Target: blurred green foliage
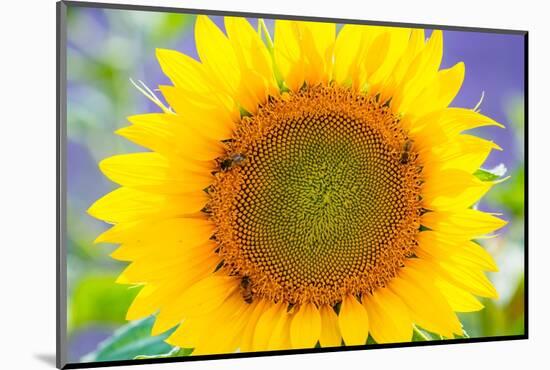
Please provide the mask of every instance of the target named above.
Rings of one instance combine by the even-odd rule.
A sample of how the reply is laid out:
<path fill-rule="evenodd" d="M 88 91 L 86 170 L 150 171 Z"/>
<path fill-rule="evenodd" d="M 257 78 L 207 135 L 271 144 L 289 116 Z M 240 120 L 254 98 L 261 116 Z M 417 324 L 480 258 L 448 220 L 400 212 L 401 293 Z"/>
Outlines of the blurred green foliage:
<path fill-rule="evenodd" d="M 523 97 L 515 97 L 506 105 L 509 118 L 510 129 L 514 130 L 514 136 L 516 140 L 517 155 L 522 158 L 517 167 L 512 169 L 509 180 L 494 188 L 486 197 L 486 202 L 492 205 L 502 207 L 514 217 L 514 221 L 521 223 L 523 226 L 525 197 L 525 169 L 523 160 L 524 154 L 524 116 L 525 114 Z"/>
<path fill-rule="evenodd" d="M 488 194 L 486 201 L 491 204 L 500 205 L 517 218 L 523 218 L 524 212 L 524 192 L 525 176 L 524 167 L 522 166 L 514 171 L 510 179 L 501 184 L 493 191 Z"/>
<path fill-rule="evenodd" d="M 519 335 L 524 334 L 524 280 L 522 277 L 517 284 L 511 299 L 502 307 L 492 300 L 487 299 L 483 299 L 484 309 L 475 314 L 465 313 L 467 314 L 459 314 L 462 323 L 471 337 L 502 336 Z"/>
<path fill-rule="evenodd" d="M 70 298 L 70 311 L 71 313 L 69 327 L 73 331 L 85 326 L 92 324 L 115 325 L 119 325 L 126 322 L 125 319 L 127 308 L 137 293 L 139 289 L 129 289 L 127 286 L 115 284 L 116 276 L 101 272 L 94 274 L 88 274 L 84 276 L 79 280 L 74 288 L 74 293 Z"/>

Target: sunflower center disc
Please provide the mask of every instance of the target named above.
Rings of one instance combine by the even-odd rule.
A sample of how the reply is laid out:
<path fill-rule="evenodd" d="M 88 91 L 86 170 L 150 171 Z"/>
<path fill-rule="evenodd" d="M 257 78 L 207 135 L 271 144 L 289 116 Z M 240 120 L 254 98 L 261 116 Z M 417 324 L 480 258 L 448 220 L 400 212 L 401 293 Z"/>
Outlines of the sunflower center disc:
<path fill-rule="evenodd" d="M 412 255 L 419 226 L 420 211 L 419 200 L 420 168 L 399 122 L 386 105 L 382 106 L 373 98 L 333 87 L 315 87 L 266 104 L 253 116 L 242 119 L 228 153 L 224 169 L 219 172 L 212 191 L 212 217 L 218 227 L 216 237 L 220 245 L 219 252 L 230 274 L 248 278 L 253 295 L 295 303 L 307 301 L 333 304 L 341 300 L 344 294 L 363 294 L 385 284 L 403 264 L 404 259 Z"/>

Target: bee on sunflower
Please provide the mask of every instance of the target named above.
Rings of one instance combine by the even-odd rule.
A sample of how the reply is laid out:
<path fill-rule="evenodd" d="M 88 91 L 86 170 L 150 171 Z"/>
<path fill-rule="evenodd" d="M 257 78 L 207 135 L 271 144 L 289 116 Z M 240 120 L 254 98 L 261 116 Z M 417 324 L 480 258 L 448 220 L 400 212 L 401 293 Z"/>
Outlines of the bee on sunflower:
<path fill-rule="evenodd" d="M 416 326 L 447 339 L 465 334 L 455 312 L 476 312 L 484 307 L 475 296 L 495 298 L 498 294 L 484 272 L 498 270 L 491 256 L 475 240 L 499 229 L 507 222 L 472 207 L 496 182 L 482 181 L 474 175 L 492 150 L 500 148 L 492 142 L 463 132 L 476 127 L 501 124 L 471 109 L 448 107 L 462 85 L 465 69 L 463 62 L 440 70 L 443 48 L 442 32 L 436 29 L 426 40 L 424 30 L 362 25 L 344 25 L 338 33 L 334 23 L 275 20 L 273 41 L 262 19 L 257 32 L 245 18 L 225 17 L 225 34 L 206 16 L 198 16 L 194 29 L 199 61 L 173 50 L 157 50 L 157 60 L 174 85 L 159 87 L 168 107 L 150 92 L 144 91 L 164 112 L 129 116 L 130 125 L 116 132 L 151 151 L 119 155 L 102 160 L 99 167 L 107 177 L 122 186 L 92 204 L 89 214 L 114 225 L 96 240 L 120 244 L 111 257 L 130 262 L 116 282 L 142 286 L 126 315 L 129 321 L 156 314 L 153 336 L 177 327 L 166 341 L 175 346 L 194 349 L 193 355 L 302 348 L 364 345 L 370 335 L 376 343 L 411 342 Z"/>

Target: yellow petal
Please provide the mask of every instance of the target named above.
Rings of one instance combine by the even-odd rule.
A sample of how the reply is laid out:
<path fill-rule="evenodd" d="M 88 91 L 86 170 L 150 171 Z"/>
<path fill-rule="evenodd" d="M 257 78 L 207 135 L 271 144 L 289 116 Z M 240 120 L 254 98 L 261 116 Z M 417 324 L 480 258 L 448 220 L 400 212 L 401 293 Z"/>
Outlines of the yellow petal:
<path fill-rule="evenodd" d="M 94 240 L 94 243 L 117 243 L 119 244 L 129 240 L 135 240 L 137 236 L 144 227 L 151 223 L 151 221 L 137 221 L 131 222 L 120 223 L 112 226 L 112 227 L 101 234 Z"/>
<path fill-rule="evenodd" d="M 498 299 L 498 294 L 492 283 L 490 281 L 481 270 L 472 267 L 450 262 L 442 261 L 440 265 L 445 275 L 444 277 L 454 284 L 470 292 L 479 296 Z"/>
<path fill-rule="evenodd" d="M 171 86 L 159 86 L 161 92 L 170 105 L 175 111 L 182 122 L 187 125 L 193 130 L 198 132 L 203 136 L 215 140 L 223 140 L 231 138 L 235 127 L 235 123 L 238 119 L 238 111 L 234 105 L 230 107 L 214 96 L 201 96 L 189 93 L 184 90 Z"/>
<path fill-rule="evenodd" d="M 357 63 L 358 56 L 363 52 L 365 45 L 364 33 L 369 31 L 365 30 L 368 26 L 346 24 L 342 28 L 338 34 L 335 45 L 334 54 L 334 63 L 333 78 L 337 83 L 342 84 L 347 81 L 351 81 L 353 75 L 358 72 L 359 63 Z"/>
<path fill-rule="evenodd" d="M 245 18 L 239 17 L 225 17 L 224 20 L 228 37 L 235 50 L 236 55 L 243 65 L 253 68 L 255 70 L 266 79 L 266 83 L 270 85 L 273 89 L 277 89 L 271 58 L 267 49 L 261 40 L 258 33 L 254 30 L 250 23 Z"/>
<path fill-rule="evenodd" d="M 467 242 L 467 238 L 457 238 L 451 239 L 446 237 L 446 234 L 435 231 L 424 231 L 419 233 L 417 237 L 418 247 L 416 252 L 419 257 L 437 262 L 447 259 L 450 259 L 453 254 Z"/>
<path fill-rule="evenodd" d="M 224 153 L 224 148 L 221 142 L 210 139 L 191 127 L 184 122 L 180 116 L 173 114 L 162 114 L 154 113 L 152 114 L 135 115 L 127 118 L 133 125 L 116 130 L 116 133 L 139 145 L 143 146 L 156 152 L 170 156 L 181 156 L 192 159 L 206 161 L 221 157 Z"/>
<path fill-rule="evenodd" d="M 465 70 L 464 63 L 460 62 L 450 68 L 438 72 L 433 81 L 428 83 L 416 98 L 410 100 L 410 105 L 406 106 L 404 103 L 401 107 L 401 111 L 417 116 L 421 116 L 431 112 L 440 110 L 445 108 L 450 104 L 457 94 L 461 87 L 464 79 Z"/>
<path fill-rule="evenodd" d="M 134 299 L 132 303 L 128 309 L 126 316 L 126 320 L 137 320 L 148 316 L 156 312 L 158 308 L 159 304 L 158 300 L 152 299 L 151 298 L 154 293 L 158 288 L 151 284 L 143 286 L 139 292 Z"/>
<path fill-rule="evenodd" d="M 268 350 L 270 341 L 275 331 L 277 324 L 280 324 L 280 320 L 282 320 L 282 314 L 287 315 L 286 310 L 286 305 L 281 303 L 273 304 L 272 302 L 265 310 L 258 320 L 255 327 L 252 342 L 252 347 L 254 351 Z M 279 329 L 277 334 L 281 334 Z"/>
<path fill-rule="evenodd" d="M 206 199 L 194 193 L 187 195 L 167 195 L 150 193 L 124 187 L 121 187 L 109 193 L 95 202 L 88 210 L 89 215 L 109 223 L 129 222 L 142 221 L 154 219 L 164 219 L 188 215 L 200 211 L 206 203 Z"/>
<path fill-rule="evenodd" d="M 414 261 L 410 260 L 408 265 L 400 270 L 399 275 L 392 280 L 389 287 L 396 295 L 402 299 L 409 309 L 413 321 L 427 330 L 452 338 L 454 333 L 458 334 L 462 333 L 461 325 L 456 316 L 444 297 L 434 285 L 435 276 L 428 269 L 419 267 L 421 261 Z"/>
<path fill-rule="evenodd" d="M 219 257 L 211 250 L 203 249 L 203 246 L 189 247 L 180 244 L 183 251 L 178 254 L 168 255 L 152 252 L 147 253 L 149 254 L 135 257 L 130 251 L 127 252 L 132 263 L 128 265 L 117 279 L 117 283 L 126 284 L 133 284 L 154 283 L 160 285 L 164 283 L 174 284 L 182 287 L 186 287 L 213 272 L 220 261 Z M 151 244 L 146 248 L 139 248 L 144 249 L 155 248 L 158 244 Z M 128 247 L 129 250 L 137 248 Z"/>
<path fill-rule="evenodd" d="M 464 209 L 470 207 L 480 199 L 492 187 L 493 183 L 480 181 L 477 177 L 467 172 L 455 169 L 449 169 L 447 170 L 438 171 L 437 176 L 432 180 L 427 179 L 423 186 L 422 192 L 424 207 L 433 210 L 445 210 Z"/>
<path fill-rule="evenodd" d="M 368 77 L 368 85 L 375 86 L 384 81 L 388 80 L 392 72 L 403 55 L 409 43 L 411 33 L 411 29 L 399 27 L 383 27 L 384 31 L 389 34 L 388 48 L 380 65 L 372 75 Z M 374 95 L 377 91 L 376 87 L 371 91 Z M 372 52 L 376 51 L 371 47 Z"/>
<path fill-rule="evenodd" d="M 436 285 L 443 295 L 444 295 L 452 309 L 457 312 L 473 312 L 481 310 L 484 306 L 470 293 L 443 279 L 436 279 Z"/>
<path fill-rule="evenodd" d="M 441 62 L 443 46 L 442 33 L 440 30 L 434 30 L 430 38 L 423 49 L 414 59 L 408 68 L 401 82 L 401 92 L 394 97 L 392 104 L 398 112 L 406 112 L 414 99 L 420 94 L 422 90 L 432 82 L 436 76 Z"/>
<path fill-rule="evenodd" d="M 431 112 L 421 117 L 415 118 L 415 123 L 411 129 L 411 133 L 414 137 L 418 133 L 419 137 L 414 139 L 417 141 L 430 138 L 431 133 L 441 131 L 442 137 L 446 140 L 440 143 L 434 142 L 434 146 L 439 146 L 437 155 L 443 155 L 450 144 L 455 144 L 459 139 L 461 146 L 465 144 L 475 145 L 481 142 L 486 142 L 486 140 L 473 136 L 465 135 L 458 136 L 460 133 L 474 128 L 486 126 L 497 126 L 503 128 L 504 126 L 485 116 L 470 109 L 451 107 Z M 497 145 L 491 143 L 494 149 L 500 149 Z M 465 152 L 472 148 L 466 147 L 465 146 Z M 425 147 L 430 147 L 433 145 L 421 145 Z M 451 149 L 456 151 L 456 147 Z M 478 165 L 474 170 L 480 167 Z"/>
<path fill-rule="evenodd" d="M 190 56 L 181 53 L 174 50 L 162 49 L 156 49 L 156 55 L 158 60 L 165 75 L 169 77 L 173 84 L 188 91 L 198 94 L 206 94 L 214 90 L 210 83 L 208 75 L 201 64 Z"/>
<path fill-rule="evenodd" d="M 250 306 L 244 301 L 238 292 L 227 298 L 220 307 L 214 312 L 208 315 L 210 318 L 210 323 L 207 330 L 199 337 L 193 351 L 193 355 L 205 355 L 221 353 L 230 353 L 235 351 L 238 347 L 240 339 L 240 334 L 244 327 L 248 318 Z"/>
<path fill-rule="evenodd" d="M 274 325 L 275 318 L 279 312 L 282 308 L 282 305 L 273 304 L 271 301 L 260 316 L 255 326 L 253 335 L 252 340 L 252 349 L 256 351 L 261 350 L 265 350 L 269 342 Z"/>
<path fill-rule="evenodd" d="M 454 168 L 461 169 L 467 172 L 472 173 L 482 166 L 492 150 L 502 150 L 499 146 L 493 142 L 469 135 L 458 135 L 454 140 L 458 147 L 455 151 L 449 150 L 443 153 L 441 159 L 443 162 L 442 168 Z"/>
<path fill-rule="evenodd" d="M 417 60 L 418 55 L 424 50 L 425 46 L 425 31 L 422 29 L 411 29 L 410 36 L 407 40 L 406 47 L 400 59 L 393 70 L 392 76 L 397 83 L 401 84 L 405 76 L 414 60 Z"/>
<path fill-rule="evenodd" d="M 313 348 L 317 342 L 321 334 L 321 316 L 316 306 L 312 303 L 307 303 L 300 306 L 292 319 L 290 327 L 290 335 L 291 343 L 293 348 Z"/>
<path fill-rule="evenodd" d="M 282 20 L 275 20 L 274 43 L 274 60 L 284 79 L 286 84 L 291 90 L 296 91 L 301 87 L 305 79 L 305 67 L 303 59 L 303 54 L 301 49 L 299 31 L 297 22 Z"/>
<path fill-rule="evenodd" d="M 313 85 L 328 81 L 332 63 L 332 59 L 335 36 L 335 25 L 331 23 L 289 21 L 276 19 L 275 26 L 274 55 L 275 61 L 287 85 L 291 90 L 296 91 L 302 86 L 303 82 L 307 82 Z"/>
<path fill-rule="evenodd" d="M 411 340 L 413 331 L 413 325 L 408 308 L 399 297 L 386 288 L 379 288 L 371 295 L 363 296 L 363 304 L 368 313 L 370 325 L 370 333 L 377 343 L 390 343 L 407 342 Z"/>
<path fill-rule="evenodd" d="M 368 47 L 364 61 L 362 63 L 362 69 L 359 81 L 356 82 L 356 85 L 361 88 L 366 83 L 372 84 L 373 77 L 378 70 L 384 63 L 390 48 L 390 42 L 392 34 L 388 32 L 383 32 L 377 36 Z"/>
<path fill-rule="evenodd" d="M 191 278 L 191 275 L 195 273 L 193 272 L 186 273 L 186 278 L 190 277 L 181 281 L 179 280 L 175 283 L 170 284 L 165 282 L 155 283 L 147 283 L 139 292 L 128 309 L 126 317 L 126 320 L 135 320 L 143 318 L 155 313 L 164 306 L 172 301 L 174 296 L 179 295 L 193 283 L 207 276 L 204 274 L 197 274 Z M 160 331 L 153 329 L 151 335 L 157 335 L 169 329 L 175 325 L 175 323 L 173 325 L 164 328 L 164 330 Z M 186 280 L 189 280 L 189 284 Z M 134 287 L 129 288 L 133 289 Z"/>
<path fill-rule="evenodd" d="M 253 308 L 247 323 L 243 330 L 240 348 L 242 352 L 248 352 L 253 351 L 253 340 L 256 327 L 258 321 L 263 314 L 270 306 L 270 302 L 265 299 L 254 300 L 251 304 Z"/>
<path fill-rule="evenodd" d="M 359 303 L 355 297 L 348 295 L 343 299 L 338 317 L 339 327 L 346 346 L 355 345 L 365 345 L 367 340 L 369 329 L 369 317 L 364 307 Z"/>
<path fill-rule="evenodd" d="M 477 270 L 494 271 L 498 271 L 498 267 L 490 254 L 479 245 L 470 240 L 467 240 L 462 237 L 454 238 L 447 235 L 431 231 L 423 231 L 418 236 L 419 247 L 417 250 L 417 255 L 438 264 L 442 262 L 446 262 L 452 265 L 459 265 Z"/>
<path fill-rule="evenodd" d="M 422 215 L 421 223 L 430 229 L 451 235 L 462 235 L 466 239 L 472 239 L 494 231 L 504 226 L 507 222 L 493 215 L 473 209 L 466 209 L 449 212 L 428 212 Z"/>
<path fill-rule="evenodd" d="M 194 348 L 193 354 L 202 354 L 225 353 L 234 352 L 237 346 L 239 330 L 247 316 L 246 315 L 247 306 L 245 306 L 237 291 L 227 297 L 217 308 L 205 314 L 184 319 L 174 333 L 166 339 L 166 343 L 176 346 L 186 348 Z"/>
<path fill-rule="evenodd" d="M 460 89 L 463 83 L 465 74 L 465 66 L 463 62 L 459 62 L 450 68 L 439 71 L 434 84 L 434 90 L 438 91 L 434 102 L 432 102 L 434 106 L 445 108 L 453 101 Z M 427 102 L 420 100 L 424 98 L 422 94 L 417 101 L 418 104 L 424 106 L 428 106 Z M 429 110 L 425 108 L 424 112 L 428 112 Z"/>
<path fill-rule="evenodd" d="M 418 73 L 414 77 L 420 86 L 423 82 L 428 81 L 435 76 L 440 66 L 443 54 L 443 35 L 441 30 L 434 30 L 426 43 L 424 49 L 417 57 L 417 61 L 419 64 Z"/>
<path fill-rule="evenodd" d="M 333 51 L 335 42 L 336 30 L 336 26 L 334 23 L 322 22 L 298 22 L 299 33 L 301 37 L 301 44 L 304 60 L 306 64 L 305 75 L 305 79 L 309 84 L 314 85 L 321 83 L 326 83 L 329 81 L 333 60 Z"/>
<path fill-rule="evenodd" d="M 444 134 L 432 139 L 439 139 L 439 142 L 427 143 L 421 143 L 422 139 L 419 140 L 419 137 L 425 138 L 429 135 L 433 137 L 435 133 L 432 129 L 426 128 L 424 132 L 416 134 L 414 139 L 419 147 L 429 148 L 429 152 L 425 152 L 421 155 L 424 168 L 423 172 L 427 174 L 432 174 L 444 169 L 458 169 L 469 173 L 473 173 L 482 166 L 490 153 L 493 149 L 500 150 L 502 149 L 493 142 L 474 136 L 462 134 L 453 137 L 449 137 Z"/>
<path fill-rule="evenodd" d="M 451 259 L 456 261 L 461 264 L 468 265 L 486 271 L 490 271 L 494 272 L 498 271 L 498 267 L 495 262 L 492 256 L 481 246 L 473 241 L 469 241 L 453 255 Z"/>
<path fill-rule="evenodd" d="M 161 234 L 156 231 L 164 229 L 160 227 L 151 227 L 149 232 L 143 232 L 137 236 L 134 240 L 126 242 L 110 254 L 112 258 L 123 261 L 128 261 L 158 259 L 163 259 L 168 260 L 173 259 L 184 258 L 190 254 L 195 253 L 200 253 L 209 254 L 213 253 L 218 246 L 215 242 L 209 239 L 204 242 L 189 242 L 192 240 L 185 231 L 185 229 L 169 230 L 165 234 Z M 205 228 L 205 233 L 200 237 L 205 239 L 212 235 L 212 228 Z M 159 244 L 163 245 L 162 249 L 156 248 Z"/>
<path fill-rule="evenodd" d="M 238 286 L 238 282 L 232 277 L 213 275 L 198 282 L 183 293 L 181 297 L 181 311 L 190 316 L 199 315 L 197 316 L 203 315 L 219 307 L 225 300 Z"/>
<path fill-rule="evenodd" d="M 210 321 L 204 318 L 200 319 L 196 319 L 188 320 L 183 321 L 178 327 L 165 341 L 169 344 L 173 346 L 177 346 L 183 348 L 194 348 L 198 342 L 201 335 L 207 330 Z"/>
<path fill-rule="evenodd" d="M 214 168 L 214 162 L 199 162 L 175 160 L 170 160 L 157 153 L 147 152 L 117 155 L 103 160 L 99 163 L 100 170 L 111 180 L 121 185 L 140 190 L 166 194 L 172 194 L 191 193 L 203 200 L 207 200 L 206 194 L 202 190 L 212 184 L 213 178 L 210 173 Z"/>
<path fill-rule="evenodd" d="M 453 108 L 447 108 L 440 117 L 439 124 L 448 134 L 452 136 L 473 128 L 485 126 L 497 126 L 503 128 L 504 126 L 490 118 L 474 111 L 470 109 L 451 107 Z"/>
<path fill-rule="evenodd" d="M 334 51 L 334 80 L 340 84 L 347 84 L 351 82 L 353 86 L 359 89 L 363 88 L 366 82 L 383 63 L 389 50 L 392 35 L 387 27 L 356 25 L 345 25 L 340 32 L 336 41 Z"/>
<path fill-rule="evenodd" d="M 332 307 L 327 305 L 323 305 L 320 309 L 321 321 L 321 332 L 319 340 L 321 347 L 336 347 L 341 345 L 342 339 L 340 332 L 338 321 L 338 317 L 336 313 Z"/>
<path fill-rule="evenodd" d="M 379 75 L 383 72 L 378 81 L 373 78 L 371 82 L 373 85 L 370 89 L 374 92 L 379 92 L 382 101 L 386 101 L 391 98 L 393 102 L 401 92 L 401 87 L 403 84 L 403 80 L 410 67 L 419 54 L 425 47 L 425 35 L 423 29 L 414 29 L 406 36 L 405 47 L 401 53 L 396 56 L 395 66 L 389 66 L 379 71 Z"/>
<path fill-rule="evenodd" d="M 241 77 L 237 59 L 231 44 L 227 38 L 223 33 L 207 16 L 199 15 L 196 22 L 195 29 L 195 36 L 197 51 L 201 61 L 207 70 L 218 83 L 219 87 L 226 91 L 229 94 L 233 96 L 238 86 Z"/>
<path fill-rule="evenodd" d="M 166 286 L 171 284 L 174 287 L 172 291 L 168 291 L 169 297 L 162 302 L 154 324 L 152 330 L 152 335 L 158 335 L 168 330 L 181 323 L 186 317 L 179 307 L 179 302 L 173 297 L 178 297 L 191 286 L 211 275 L 214 270 L 213 266 L 208 264 L 196 265 L 196 268 L 192 270 L 185 270 L 185 277 L 180 272 L 180 277 L 174 276 L 173 278 L 157 283 Z"/>
<path fill-rule="evenodd" d="M 184 218 L 162 219 L 117 224 L 100 236 L 98 242 L 106 242 L 123 244 L 112 253 L 113 257 L 129 262 L 135 258 L 141 258 L 151 253 L 164 255 L 185 254 L 189 249 L 196 248 L 211 252 L 217 248 L 217 244 L 210 239 L 215 225 L 205 218 L 192 218 Z M 166 247 L 159 249 L 154 246 L 161 243 Z"/>
<path fill-rule="evenodd" d="M 178 280 L 182 283 L 192 280 L 195 276 L 204 276 L 205 274 L 213 272 L 220 261 L 218 257 L 212 253 L 195 253 L 197 256 L 189 255 L 187 259 L 185 256 L 180 256 L 169 259 L 162 258 L 150 258 L 150 263 L 141 259 L 132 262 L 122 273 L 116 281 L 117 283 L 126 284 L 140 284 L 148 282 L 150 283 L 161 284 L 162 282 Z M 185 277 L 180 278 L 180 274 L 186 274 Z"/>
<path fill-rule="evenodd" d="M 417 237 L 419 249 L 417 249 L 418 255 L 423 258 L 430 258 L 436 262 L 453 259 L 455 254 L 459 253 L 470 242 L 467 235 L 451 235 L 436 231 L 424 231 L 419 233 Z"/>
<path fill-rule="evenodd" d="M 238 100 L 248 112 L 253 113 L 257 111 L 258 105 L 265 103 L 268 95 L 275 95 L 279 92 L 272 64 L 272 61 L 267 49 L 256 32 L 245 18 L 237 17 L 225 17 L 225 26 L 229 39 L 237 57 L 241 74 L 238 90 Z"/>
<path fill-rule="evenodd" d="M 277 313 L 274 319 L 274 325 L 267 346 L 266 350 L 283 350 L 291 348 L 290 335 L 290 330 L 291 318 L 285 307 Z"/>
<path fill-rule="evenodd" d="M 332 63 L 333 56 L 332 58 L 333 51 L 336 35 L 336 24 L 328 22 L 300 22 L 301 26 L 310 30 L 311 33 L 314 37 L 315 52 L 323 59 L 324 63 Z"/>

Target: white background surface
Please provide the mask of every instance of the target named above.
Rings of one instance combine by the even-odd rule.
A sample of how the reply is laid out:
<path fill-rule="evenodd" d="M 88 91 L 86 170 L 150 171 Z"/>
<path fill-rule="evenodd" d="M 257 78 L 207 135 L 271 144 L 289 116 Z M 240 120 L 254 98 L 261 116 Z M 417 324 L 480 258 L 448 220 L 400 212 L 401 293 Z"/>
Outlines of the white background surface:
<path fill-rule="evenodd" d="M 55 349 L 55 39 L 55 0 L 10 0 L 2 2 L 0 26 L 0 165 L 0 307 L 1 369 L 53 369 Z M 530 309 L 529 315 L 530 339 L 521 341 L 316 354 L 141 366 L 132 369 L 279 369 L 283 368 L 342 369 L 347 366 L 360 369 L 497 369 L 543 368 L 548 366 L 547 354 L 550 335 L 550 303 L 549 276 L 550 248 L 547 235 L 550 204 L 547 192 L 550 186 L 550 120 L 548 116 L 550 101 L 549 61 L 550 48 L 548 11 L 542 1 L 471 1 L 467 0 L 435 1 L 406 0 L 364 1 L 339 0 L 310 2 L 293 0 L 275 1 L 231 0 L 186 1 L 178 0 L 126 0 L 136 4 L 173 6 L 375 20 L 502 28 L 525 29 L 530 30 L 529 81 L 529 141 L 530 252 L 529 287 Z"/>

